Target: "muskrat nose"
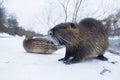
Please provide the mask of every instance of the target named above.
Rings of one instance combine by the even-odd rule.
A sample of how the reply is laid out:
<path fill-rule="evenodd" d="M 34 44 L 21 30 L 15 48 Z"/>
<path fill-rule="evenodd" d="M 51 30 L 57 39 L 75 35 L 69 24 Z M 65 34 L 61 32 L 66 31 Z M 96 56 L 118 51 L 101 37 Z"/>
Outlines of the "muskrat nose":
<path fill-rule="evenodd" d="M 49 32 L 48 30 L 48 35 L 53 36 L 53 31 L 51 29 Z"/>

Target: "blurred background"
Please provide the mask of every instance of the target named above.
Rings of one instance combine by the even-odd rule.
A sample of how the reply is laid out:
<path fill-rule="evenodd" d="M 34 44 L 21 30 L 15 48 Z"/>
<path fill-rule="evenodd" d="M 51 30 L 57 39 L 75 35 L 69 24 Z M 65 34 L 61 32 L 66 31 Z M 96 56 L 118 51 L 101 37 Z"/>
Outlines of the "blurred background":
<path fill-rule="evenodd" d="M 47 34 L 47 31 L 59 23 L 64 22 L 78 22 L 82 19 L 88 17 L 92 17 L 102 21 L 105 25 L 110 31 L 110 35 L 119 35 L 120 33 L 119 22 L 120 24 L 120 4 L 119 6 L 120 1 L 118 0 L 78 0 L 0 0 L 0 30 L 1 34 L 3 32 L 7 33 L 11 35 L 16 35 L 23 36 L 27 34 L 29 35 L 33 34 L 42 35 Z"/>

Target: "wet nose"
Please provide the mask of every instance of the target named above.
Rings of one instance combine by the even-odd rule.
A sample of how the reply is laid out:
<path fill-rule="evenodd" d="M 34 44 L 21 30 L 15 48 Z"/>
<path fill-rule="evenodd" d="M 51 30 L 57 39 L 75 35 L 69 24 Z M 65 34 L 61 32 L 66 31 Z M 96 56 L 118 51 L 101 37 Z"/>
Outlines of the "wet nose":
<path fill-rule="evenodd" d="M 53 36 L 53 31 L 51 29 L 49 32 L 48 30 L 48 35 Z"/>

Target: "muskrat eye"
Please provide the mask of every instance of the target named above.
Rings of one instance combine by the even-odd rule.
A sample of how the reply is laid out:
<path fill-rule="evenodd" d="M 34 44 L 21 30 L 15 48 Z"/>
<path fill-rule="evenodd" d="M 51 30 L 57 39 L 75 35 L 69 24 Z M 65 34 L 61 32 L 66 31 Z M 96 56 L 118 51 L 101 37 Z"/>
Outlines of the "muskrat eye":
<path fill-rule="evenodd" d="M 71 28 L 76 28 L 75 24 L 74 23 L 70 23 Z"/>
<path fill-rule="evenodd" d="M 53 36 L 53 33 L 51 29 L 49 32 L 48 30 L 48 34 L 52 36 Z"/>

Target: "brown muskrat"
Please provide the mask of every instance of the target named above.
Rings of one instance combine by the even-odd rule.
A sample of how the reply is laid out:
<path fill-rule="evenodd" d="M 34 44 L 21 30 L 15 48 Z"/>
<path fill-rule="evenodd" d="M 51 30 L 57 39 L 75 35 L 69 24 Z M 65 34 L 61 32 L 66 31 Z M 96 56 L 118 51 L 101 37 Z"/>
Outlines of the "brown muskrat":
<path fill-rule="evenodd" d="M 55 51 L 63 47 L 57 45 L 52 41 L 44 37 L 34 38 L 32 37 L 34 36 L 26 36 L 23 42 L 23 46 L 26 51 L 30 53 L 34 53 L 47 54 L 53 53 Z"/>
<path fill-rule="evenodd" d="M 57 25 L 48 32 L 49 35 L 61 45 L 65 45 L 66 49 L 66 53 L 64 58 L 60 59 L 59 60 L 59 61 L 63 61 L 66 64 L 70 64 L 79 62 L 85 59 L 91 58 L 93 57 L 97 57 L 95 58 L 102 60 L 106 60 L 104 61 L 108 60 L 104 55 L 105 52 L 108 47 L 108 35 L 106 30 L 103 24 L 99 21 L 95 19 L 91 18 L 86 18 L 82 20 L 78 23 L 79 24 L 69 22 L 67 23 L 61 23 Z"/>

